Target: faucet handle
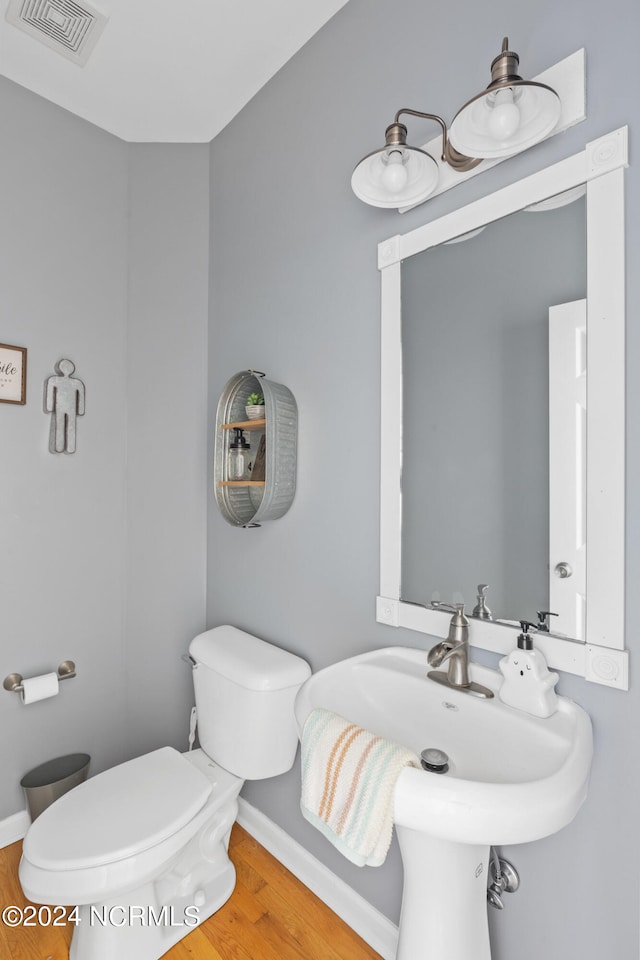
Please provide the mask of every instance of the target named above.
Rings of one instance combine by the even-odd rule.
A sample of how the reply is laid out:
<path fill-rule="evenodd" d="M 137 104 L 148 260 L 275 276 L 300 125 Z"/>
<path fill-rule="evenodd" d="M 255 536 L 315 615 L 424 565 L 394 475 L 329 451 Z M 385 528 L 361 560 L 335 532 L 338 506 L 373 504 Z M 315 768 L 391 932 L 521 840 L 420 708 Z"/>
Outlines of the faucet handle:
<path fill-rule="evenodd" d="M 455 604 L 455 612 L 451 619 L 449 629 L 447 640 L 446 642 L 455 646 L 468 641 L 468 628 L 469 622 L 467 618 L 464 614 L 464 603 Z"/>
<path fill-rule="evenodd" d="M 445 610 L 456 615 L 464 615 L 464 611 L 465 603 L 457 603 L 459 602 L 451 603 L 437 600 L 433 600 L 429 603 L 431 607 L 438 610 Z"/>
<path fill-rule="evenodd" d="M 440 609 L 455 613 L 457 608 L 452 603 L 436 600 L 430 601 L 430 606 L 435 609 L 440 610 Z"/>

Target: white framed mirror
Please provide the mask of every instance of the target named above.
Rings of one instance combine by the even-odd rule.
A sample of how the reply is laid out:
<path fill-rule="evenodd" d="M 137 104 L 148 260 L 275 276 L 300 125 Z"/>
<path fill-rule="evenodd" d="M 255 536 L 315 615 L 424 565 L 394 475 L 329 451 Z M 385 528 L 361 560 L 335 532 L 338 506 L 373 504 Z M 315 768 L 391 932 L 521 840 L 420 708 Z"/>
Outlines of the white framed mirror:
<path fill-rule="evenodd" d="M 470 619 L 470 643 L 500 653 L 509 651 L 520 628 L 497 621 L 535 620 L 537 610 L 560 612 L 558 619 L 548 617 L 550 632 L 536 632 L 536 643 L 552 666 L 622 689 L 628 686 L 627 654 L 624 648 L 624 446 L 625 440 L 624 169 L 627 164 L 627 128 L 623 128 L 590 144 L 580 153 L 433 222 L 379 244 L 378 261 L 381 276 L 381 512 L 379 622 L 445 637 L 450 618 L 432 602 L 464 602 L 469 616 L 475 604 L 477 584 L 495 578 L 493 620 Z M 504 444 L 482 446 L 495 424 L 479 422 L 483 408 L 476 391 L 483 379 L 494 385 L 498 376 L 476 351 L 487 340 L 487 353 L 505 353 L 511 387 L 499 386 L 494 415 L 519 388 L 518 367 L 537 366 L 541 376 L 530 378 L 540 396 L 535 402 L 525 397 L 521 406 L 541 405 L 546 456 L 539 457 L 540 439 L 532 447 L 540 496 L 523 496 L 535 523 L 529 529 L 497 514 L 513 510 L 494 478 L 519 471 Z M 470 286 L 475 243 L 493 243 L 493 260 L 511 245 L 510 233 L 520 216 L 521 246 L 533 257 L 532 224 L 541 205 L 563 211 L 549 214 L 550 229 L 564 246 L 563 267 L 555 281 L 549 253 L 533 275 L 548 276 L 550 287 L 537 297 L 535 278 L 526 294 L 521 273 L 519 285 L 527 302 L 518 310 L 517 288 L 508 295 L 499 270 L 491 280 L 483 269 L 469 309 L 456 300 L 457 287 Z M 488 331 L 487 312 L 477 309 L 486 275 L 485 298 L 511 304 L 503 313 L 544 312 L 544 335 L 524 327 Z M 484 530 L 458 504 L 490 502 L 490 525 Z M 467 266 L 447 281 L 442 262 L 464 247 Z M 457 484 L 441 481 L 447 467 L 456 480 L 466 475 L 471 485 L 445 500 L 445 490 Z M 407 405 L 424 392 L 431 409 L 424 421 Z M 530 347 L 533 338 L 543 342 L 550 369 Z M 518 425 L 520 451 L 537 428 Z M 488 463 L 486 491 L 480 484 L 482 456 Z M 474 313 L 467 326 L 456 326 L 459 315 Z M 500 571 L 517 568 L 522 578 L 503 576 Z M 458 420 L 444 418 L 451 406 L 458 407 Z M 566 361 L 558 363 L 556 351 L 564 342 Z M 563 277 L 564 264 L 571 262 L 575 276 Z M 504 270 L 510 275 L 518 272 L 504 256 Z M 576 256 L 566 257 L 569 245 L 582 248 Z M 457 468 L 453 459 L 455 446 L 463 455 Z M 456 404 L 447 403 L 447 383 L 456 399 Z M 471 355 L 468 368 L 458 362 L 464 353 Z M 494 529 L 498 543 L 484 549 Z M 435 393 L 429 397 L 425 380 L 433 381 Z M 515 455 L 526 472 L 526 453 Z M 525 565 L 535 543 L 531 572 Z M 418 321 L 407 317 L 420 304 Z M 427 485 L 427 472 L 441 487 Z M 454 434 L 443 443 L 437 432 Z M 569 415 L 557 418 L 564 403 Z M 465 235 L 468 243 L 452 243 Z M 474 383 L 474 365 L 481 370 Z"/>

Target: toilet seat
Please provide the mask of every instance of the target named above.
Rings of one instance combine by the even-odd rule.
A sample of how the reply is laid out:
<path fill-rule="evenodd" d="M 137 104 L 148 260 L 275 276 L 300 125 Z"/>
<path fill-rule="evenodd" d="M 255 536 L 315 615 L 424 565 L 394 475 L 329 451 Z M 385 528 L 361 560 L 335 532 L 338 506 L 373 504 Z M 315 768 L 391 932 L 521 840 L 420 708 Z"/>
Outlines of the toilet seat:
<path fill-rule="evenodd" d="M 113 863 L 142 853 L 173 835 L 192 820 L 205 803 L 211 792 L 211 782 L 176 750 L 170 747 L 165 747 L 114 767 L 86 781 L 62 797 L 36 820 L 25 839 L 24 854 L 32 864 L 48 870 L 73 870 Z"/>
<path fill-rule="evenodd" d="M 185 755 L 167 747 L 98 774 L 60 798 L 33 823 L 24 840 L 19 876 L 25 895 L 34 902 L 73 905 L 94 903 L 125 892 L 159 875 L 204 825 L 221 816 L 226 807 L 235 818 L 236 798 L 244 782 L 213 762 L 200 749 Z M 143 820 L 144 841 L 127 827 L 130 805 L 136 809 L 137 830 L 142 816 L 151 817 L 153 804 L 163 811 L 163 817 L 152 816 L 153 831 Z M 141 780 L 143 771 L 152 777 L 146 786 L 142 782 L 140 797 L 127 793 L 127 787 Z M 102 857 L 102 863 L 90 858 L 82 843 L 90 843 L 94 852 Z M 187 809 L 178 810 L 177 796 L 187 797 Z M 110 859 L 125 849 L 137 851 L 118 859 Z M 99 819 L 103 812 L 108 823 L 103 835 Z M 160 838 L 152 846 L 144 848 L 151 835 Z M 153 800 L 149 808 L 141 799 L 142 795 Z M 125 792 L 118 796 L 115 790 L 116 781 Z M 85 788 L 98 781 L 90 794 Z M 176 805 L 164 797 L 165 792 L 170 794 Z M 84 803 L 95 796 L 95 806 Z M 83 840 L 73 836 L 77 827 Z M 102 784 L 106 781 L 106 788 L 102 801 Z M 91 835 L 92 831 L 100 835 L 100 841 Z M 118 836 L 118 823 L 122 829 L 122 838 Z M 119 774 L 121 767 L 131 768 Z"/>

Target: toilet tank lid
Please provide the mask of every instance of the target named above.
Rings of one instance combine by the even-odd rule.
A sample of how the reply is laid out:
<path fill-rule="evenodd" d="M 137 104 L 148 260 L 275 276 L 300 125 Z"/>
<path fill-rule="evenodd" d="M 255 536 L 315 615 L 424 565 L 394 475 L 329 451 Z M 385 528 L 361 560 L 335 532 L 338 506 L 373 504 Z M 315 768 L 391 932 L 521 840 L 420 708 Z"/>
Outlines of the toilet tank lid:
<path fill-rule="evenodd" d="M 195 637 L 190 644 L 189 651 L 195 661 L 215 671 L 245 688 L 260 691 L 275 691 L 302 684 L 312 673 L 306 661 L 293 654 L 230 625 L 223 625 L 211 629 Z"/>

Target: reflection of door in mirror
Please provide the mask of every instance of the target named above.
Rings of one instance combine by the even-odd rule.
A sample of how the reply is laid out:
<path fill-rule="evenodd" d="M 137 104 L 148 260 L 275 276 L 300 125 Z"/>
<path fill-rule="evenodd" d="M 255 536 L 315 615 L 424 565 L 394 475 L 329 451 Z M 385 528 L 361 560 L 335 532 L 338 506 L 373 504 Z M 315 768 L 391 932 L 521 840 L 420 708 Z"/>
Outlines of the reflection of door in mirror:
<path fill-rule="evenodd" d="M 538 610 L 554 610 L 549 592 L 549 334 L 550 308 L 586 297 L 585 204 L 581 198 L 571 204 L 542 212 L 521 212 L 494 223 L 464 242 L 445 244 L 405 259 L 402 265 L 403 412 L 402 531 L 402 599 L 420 603 L 436 600 L 465 602 L 469 611 L 474 607 L 477 584 L 488 583 L 487 604 L 495 618 L 535 620 Z M 574 625 L 553 617 L 552 631 L 575 637 Z"/>
<path fill-rule="evenodd" d="M 586 639 L 586 343 L 587 301 L 581 300 L 552 307 L 549 312 L 549 494 L 550 509 L 549 530 L 549 606 L 557 616 L 563 633 L 580 640 Z M 549 629 L 557 629 L 553 623 Z"/>

